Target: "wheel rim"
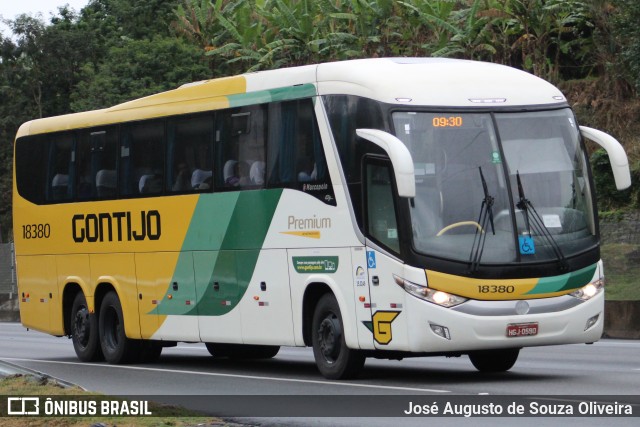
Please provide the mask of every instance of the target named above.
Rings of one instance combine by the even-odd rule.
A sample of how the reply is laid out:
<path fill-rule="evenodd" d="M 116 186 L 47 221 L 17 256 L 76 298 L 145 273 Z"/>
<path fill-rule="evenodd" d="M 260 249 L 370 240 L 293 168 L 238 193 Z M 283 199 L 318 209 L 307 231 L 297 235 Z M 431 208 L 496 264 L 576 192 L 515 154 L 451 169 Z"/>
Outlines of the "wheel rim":
<path fill-rule="evenodd" d="M 331 363 L 335 363 L 339 356 L 341 348 L 341 341 L 342 333 L 339 320 L 335 314 L 331 314 L 324 319 L 320 324 L 318 330 L 318 339 L 321 352 L 326 362 Z"/>
<path fill-rule="evenodd" d="M 74 320 L 74 335 L 76 338 L 76 342 L 83 347 L 86 347 L 89 341 L 90 329 L 89 313 L 86 307 L 81 307 L 76 313 Z"/>

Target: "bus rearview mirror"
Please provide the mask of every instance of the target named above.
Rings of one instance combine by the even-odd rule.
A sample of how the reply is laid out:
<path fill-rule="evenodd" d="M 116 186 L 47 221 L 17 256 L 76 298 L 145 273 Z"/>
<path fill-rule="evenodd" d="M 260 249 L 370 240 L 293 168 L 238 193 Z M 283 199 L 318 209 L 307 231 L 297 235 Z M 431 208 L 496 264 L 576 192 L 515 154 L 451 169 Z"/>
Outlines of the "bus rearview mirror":
<path fill-rule="evenodd" d="M 622 190 L 629 188 L 631 184 L 630 170 L 627 156 L 622 146 L 615 138 L 608 134 L 599 130 L 583 126 L 580 126 L 580 130 L 583 137 L 596 143 L 605 149 L 609 158 L 617 189 Z"/>
<path fill-rule="evenodd" d="M 406 146 L 396 137 L 384 131 L 373 129 L 356 129 L 356 135 L 371 142 L 382 148 L 388 155 L 392 163 L 399 197 L 414 198 L 416 192 L 415 187 L 414 166 L 411 154 Z"/>

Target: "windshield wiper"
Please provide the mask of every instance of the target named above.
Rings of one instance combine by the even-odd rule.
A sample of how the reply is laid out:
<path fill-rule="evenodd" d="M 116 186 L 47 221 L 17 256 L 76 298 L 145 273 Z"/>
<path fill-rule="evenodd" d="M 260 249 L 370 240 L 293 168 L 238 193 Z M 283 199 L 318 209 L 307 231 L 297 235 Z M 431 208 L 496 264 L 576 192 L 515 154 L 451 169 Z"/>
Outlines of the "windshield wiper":
<path fill-rule="evenodd" d="M 567 264 L 566 259 L 560 247 L 545 225 L 542 219 L 535 209 L 533 205 L 525 196 L 519 172 L 518 170 L 516 174 L 519 197 L 519 201 L 516 203 L 516 207 L 524 213 L 525 228 L 528 236 L 532 236 L 532 231 L 543 238 L 552 249 L 556 257 L 559 261 L 563 270 L 567 268 Z"/>
<path fill-rule="evenodd" d="M 493 205 L 496 199 L 488 193 L 488 187 L 481 168 L 479 166 L 479 171 L 484 194 L 484 198 L 482 201 L 479 217 L 477 223 L 482 227 L 476 229 L 469 259 L 470 267 L 470 272 L 477 272 L 482 256 L 486 240 L 486 231 L 488 223 L 490 223 L 493 236 L 495 233 L 493 211 Z"/>

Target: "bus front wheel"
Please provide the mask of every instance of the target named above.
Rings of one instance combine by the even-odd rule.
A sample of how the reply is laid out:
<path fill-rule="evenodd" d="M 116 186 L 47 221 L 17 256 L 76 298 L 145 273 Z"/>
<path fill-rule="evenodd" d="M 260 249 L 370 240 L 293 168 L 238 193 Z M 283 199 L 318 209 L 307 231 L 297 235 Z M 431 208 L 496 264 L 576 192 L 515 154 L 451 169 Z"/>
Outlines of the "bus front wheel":
<path fill-rule="evenodd" d="M 315 309 L 312 322 L 312 342 L 314 357 L 319 371 L 327 379 L 344 379 L 356 377 L 362 369 L 365 362 L 365 357 L 360 351 L 349 349 L 346 345 L 343 330 L 343 323 L 338 303 L 333 294 L 325 294 L 320 299 Z"/>
<path fill-rule="evenodd" d="M 90 362 L 99 360 L 103 357 L 99 341 L 98 324 L 97 316 L 89 311 L 85 296 L 82 292 L 78 292 L 75 297 L 72 305 L 71 314 L 71 330 L 70 332 L 75 352 L 78 358 L 84 362 Z"/>
<path fill-rule="evenodd" d="M 116 293 L 112 291 L 105 295 L 100 308 L 99 321 L 99 331 L 101 348 L 106 361 L 112 364 L 117 364 L 126 363 L 134 361 L 139 352 L 139 342 L 126 337 L 123 313 L 121 304 Z"/>
<path fill-rule="evenodd" d="M 513 367 L 518 357 L 520 349 L 506 349 L 504 350 L 490 350 L 473 352 L 469 353 L 470 360 L 473 365 L 478 371 L 490 373 L 503 372 L 507 371 Z"/>

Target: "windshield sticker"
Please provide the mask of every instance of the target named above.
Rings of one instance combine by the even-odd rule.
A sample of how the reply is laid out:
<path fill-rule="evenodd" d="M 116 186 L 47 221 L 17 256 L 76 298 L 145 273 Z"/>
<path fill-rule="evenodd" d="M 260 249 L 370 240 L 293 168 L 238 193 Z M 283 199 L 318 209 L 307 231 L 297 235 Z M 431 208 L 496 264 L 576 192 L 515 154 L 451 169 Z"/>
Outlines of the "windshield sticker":
<path fill-rule="evenodd" d="M 519 244 L 520 254 L 523 255 L 534 255 L 535 253 L 535 246 L 534 241 L 532 237 L 528 235 L 523 235 L 525 236 L 519 236 L 518 241 L 519 239 Z"/>
<path fill-rule="evenodd" d="M 546 228 L 562 228 L 561 220 L 559 215 L 542 215 L 543 221 L 543 222 Z"/>
<path fill-rule="evenodd" d="M 502 163 L 501 158 L 499 151 L 493 151 L 491 155 L 492 159 L 491 160 L 493 164 L 498 164 Z"/>
<path fill-rule="evenodd" d="M 336 272 L 339 264 L 339 257 L 337 256 L 316 257 L 312 256 L 304 256 L 302 257 L 293 257 L 292 259 L 295 270 L 299 273 L 329 273 L 331 274 Z"/>

